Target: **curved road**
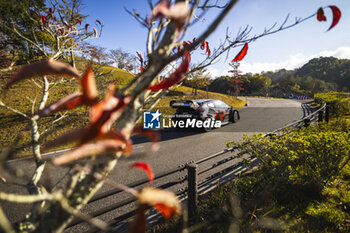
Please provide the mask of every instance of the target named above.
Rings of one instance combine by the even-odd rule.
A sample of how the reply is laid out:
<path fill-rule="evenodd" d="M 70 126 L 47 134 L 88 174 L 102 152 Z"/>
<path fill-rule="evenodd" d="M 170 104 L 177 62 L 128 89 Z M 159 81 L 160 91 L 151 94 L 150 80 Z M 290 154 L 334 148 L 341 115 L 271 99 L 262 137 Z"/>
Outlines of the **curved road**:
<path fill-rule="evenodd" d="M 270 99 L 248 98 L 248 106 L 240 110 L 241 120 L 237 123 L 226 125 L 221 128 L 205 133 L 198 130 L 182 130 L 166 129 L 160 131 L 161 137 L 160 150 L 155 153 L 149 153 L 150 143 L 141 138 L 134 138 L 134 149 L 132 155 L 119 161 L 115 169 L 109 177 L 111 179 L 124 184 L 128 184 L 145 177 L 145 174 L 137 169 L 129 170 L 130 165 L 137 161 L 143 161 L 149 163 L 152 167 L 155 174 L 175 168 L 179 165 L 194 160 L 200 159 L 224 149 L 228 141 L 239 141 L 244 134 L 263 133 L 272 131 L 294 121 L 303 117 L 303 111 L 301 107 L 301 103 L 293 100 L 281 99 Z M 25 211 L 23 205 L 19 211 L 18 205 L 3 202 L 1 204 L 11 221 L 17 221 L 23 218 Z M 8 162 L 9 166 L 14 168 L 21 169 L 28 178 L 34 169 L 34 162 L 30 159 L 22 159 Z M 67 170 L 66 168 L 49 167 L 45 180 L 50 180 L 51 184 L 55 184 L 63 177 Z M 26 189 L 22 187 L 14 185 L 4 185 L 0 180 L 0 190 L 13 193 L 26 193 Z M 93 206 L 88 206 L 84 209 L 88 212 L 99 207 Z M 111 188 L 104 184 L 100 193 Z M 49 156 L 57 156 L 54 153 Z"/>

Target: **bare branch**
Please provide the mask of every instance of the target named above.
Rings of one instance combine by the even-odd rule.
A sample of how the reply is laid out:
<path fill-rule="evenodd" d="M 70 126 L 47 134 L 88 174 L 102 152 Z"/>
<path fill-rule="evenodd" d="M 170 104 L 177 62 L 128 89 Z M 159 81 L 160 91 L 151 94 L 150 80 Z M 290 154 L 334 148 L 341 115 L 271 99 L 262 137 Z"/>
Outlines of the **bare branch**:
<path fill-rule="evenodd" d="M 27 115 L 18 110 L 12 108 L 6 105 L 1 101 L 0 102 L 0 107 L 2 107 L 6 108 L 6 109 L 11 111 L 27 119 L 29 119 L 31 118 Z"/>

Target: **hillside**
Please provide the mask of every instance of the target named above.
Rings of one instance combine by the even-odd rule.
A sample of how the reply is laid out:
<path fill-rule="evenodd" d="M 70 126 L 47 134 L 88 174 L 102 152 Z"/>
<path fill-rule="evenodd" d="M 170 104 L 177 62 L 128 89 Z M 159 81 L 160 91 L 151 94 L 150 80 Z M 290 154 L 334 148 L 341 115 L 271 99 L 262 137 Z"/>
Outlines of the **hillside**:
<path fill-rule="evenodd" d="M 0 99 L 5 105 L 24 113 L 28 115 L 32 114 L 33 101 L 36 108 L 42 96 L 41 89 L 29 80 L 23 81 L 16 84 L 6 91 L 2 90 L 7 80 L 15 71 L 0 73 Z M 0 107 L 0 148 L 4 148 L 13 145 L 17 147 L 25 147 L 19 154 L 30 154 L 31 152 L 27 146 L 31 144 L 31 133 L 29 123 L 25 118 L 7 109 Z M 49 128 L 44 136 L 42 137 L 44 141 L 50 141 L 58 135 L 75 128 L 81 127 L 87 124 L 89 120 L 88 111 L 87 107 L 80 107 L 70 111 L 70 115 L 50 129 L 52 122 L 60 116 L 60 114 L 47 116 L 40 119 L 39 123 L 41 131 Z M 127 84 L 133 77 L 133 75 L 123 70 L 108 66 L 102 67 L 100 71 L 95 73 L 97 85 L 100 92 L 100 97 L 102 97 L 107 86 L 113 83 L 121 86 Z M 80 91 L 80 85 L 75 79 L 65 79 L 65 82 L 58 84 L 49 90 L 50 94 L 47 103 L 52 103 L 70 94 Z M 96 73 L 102 72 L 107 73 L 101 76 Z M 49 77 L 50 82 L 57 80 Z M 37 84 L 41 84 L 38 78 Z"/>
<path fill-rule="evenodd" d="M 315 58 L 311 60 L 306 64 L 297 70 L 295 75 L 302 77 L 310 77 L 328 82 L 336 83 L 342 91 L 350 91 L 350 60 L 346 59 L 339 59 L 332 57 L 321 57 L 319 58 Z"/>

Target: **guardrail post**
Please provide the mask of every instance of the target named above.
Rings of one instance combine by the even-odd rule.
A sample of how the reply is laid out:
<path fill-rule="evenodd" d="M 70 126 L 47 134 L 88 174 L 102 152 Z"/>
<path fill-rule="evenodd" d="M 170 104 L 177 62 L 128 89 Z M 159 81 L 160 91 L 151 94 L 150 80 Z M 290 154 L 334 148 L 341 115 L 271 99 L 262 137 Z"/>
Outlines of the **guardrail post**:
<path fill-rule="evenodd" d="M 318 122 L 322 122 L 323 120 L 323 111 L 324 110 L 318 112 Z"/>
<path fill-rule="evenodd" d="M 329 103 L 326 103 L 325 114 L 325 119 L 328 124 L 329 121 L 329 116 L 330 118 L 329 113 Z"/>
<path fill-rule="evenodd" d="M 310 121 L 311 123 L 310 119 L 304 119 L 304 126 L 306 129 L 309 125 L 310 127 Z"/>
<path fill-rule="evenodd" d="M 191 163 L 187 165 L 188 178 L 187 176 L 188 182 L 188 210 L 189 218 L 193 218 L 196 214 L 197 212 L 198 192 L 198 176 L 197 169 L 198 165 L 193 163 Z"/>

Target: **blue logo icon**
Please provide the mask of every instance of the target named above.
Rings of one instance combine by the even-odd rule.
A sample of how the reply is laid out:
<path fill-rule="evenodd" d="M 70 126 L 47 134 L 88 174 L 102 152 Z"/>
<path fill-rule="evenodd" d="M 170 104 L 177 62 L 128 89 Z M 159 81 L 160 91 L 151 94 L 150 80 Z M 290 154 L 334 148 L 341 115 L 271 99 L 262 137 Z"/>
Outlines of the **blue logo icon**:
<path fill-rule="evenodd" d="M 160 129 L 161 127 L 161 114 L 158 109 L 156 112 L 143 112 L 143 128 L 146 129 Z"/>

